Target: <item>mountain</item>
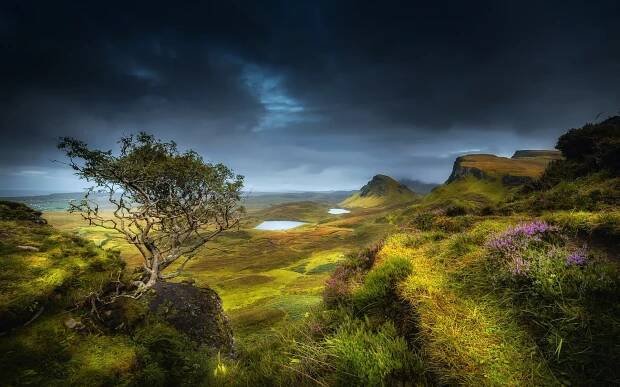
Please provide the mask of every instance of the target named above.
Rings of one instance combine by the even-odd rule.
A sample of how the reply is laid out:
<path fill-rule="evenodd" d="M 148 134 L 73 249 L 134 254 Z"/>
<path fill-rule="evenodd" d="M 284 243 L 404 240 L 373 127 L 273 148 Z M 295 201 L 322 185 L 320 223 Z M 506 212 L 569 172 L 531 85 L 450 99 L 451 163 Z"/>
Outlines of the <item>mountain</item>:
<path fill-rule="evenodd" d="M 385 206 L 414 201 L 418 198 L 417 194 L 409 189 L 407 186 L 388 176 L 384 175 L 376 175 L 365 185 L 361 188 L 359 192 L 352 195 L 339 204 L 342 206 L 351 208 L 358 207 L 365 208 Z"/>
<path fill-rule="evenodd" d="M 408 187 L 412 191 L 419 194 L 426 194 L 431 192 L 435 187 L 439 186 L 439 184 L 433 183 L 427 183 L 419 180 L 403 178 L 398 181 Z"/>
<path fill-rule="evenodd" d="M 549 163 L 562 157 L 560 151 L 546 150 L 517 150 L 511 159 L 490 154 L 475 154 L 460 156 L 455 161 L 452 172 L 446 183 L 450 183 L 468 176 L 472 176 L 479 179 L 498 181 L 507 186 L 514 186 L 524 184 L 537 179 L 541 176 Z"/>

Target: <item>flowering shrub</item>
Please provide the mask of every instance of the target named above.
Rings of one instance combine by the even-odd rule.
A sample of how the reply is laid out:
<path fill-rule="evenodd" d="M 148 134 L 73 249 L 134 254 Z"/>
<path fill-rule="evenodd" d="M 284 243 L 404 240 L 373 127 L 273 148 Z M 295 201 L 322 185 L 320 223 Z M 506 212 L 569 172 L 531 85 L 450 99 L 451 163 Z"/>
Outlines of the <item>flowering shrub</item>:
<path fill-rule="evenodd" d="M 327 280 L 326 279 L 323 295 L 324 300 L 327 305 L 336 305 L 344 302 L 350 298 L 350 290 L 348 282 L 349 279 L 353 274 L 351 270 L 345 266 L 339 266 Z"/>
<path fill-rule="evenodd" d="M 531 265 L 531 256 L 526 252 L 532 245 L 542 241 L 545 236 L 549 236 L 558 230 L 544 221 L 536 220 L 534 221 L 521 223 L 490 239 L 487 243 L 487 248 L 491 251 L 505 259 L 509 270 L 514 276 L 524 276 L 530 271 Z"/>
<path fill-rule="evenodd" d="M 587 370 L 615 366 L 620 358 L 619 348 L 608 344 L 617 342 L 620 337 L 619 309 L 616 301 L 620 295 L 620 274 L 617 265 L 609 260 L 608 253 L 602 250 L 574 246 L 576 241 L 561 233 L 559 229 L 543 221 L 534 221 L 520 224 L 492 237 L 487 240 L 486 247 L 490 254 L 487 268 L 494 288 L 501 290 L 522 314 L 525 321 L 534 322 L 531 326 L 538 345 L 554 367 L 563 370 L 568 369 L 579 370 L 579 377 L 594 378 L 599 376 Z"/>

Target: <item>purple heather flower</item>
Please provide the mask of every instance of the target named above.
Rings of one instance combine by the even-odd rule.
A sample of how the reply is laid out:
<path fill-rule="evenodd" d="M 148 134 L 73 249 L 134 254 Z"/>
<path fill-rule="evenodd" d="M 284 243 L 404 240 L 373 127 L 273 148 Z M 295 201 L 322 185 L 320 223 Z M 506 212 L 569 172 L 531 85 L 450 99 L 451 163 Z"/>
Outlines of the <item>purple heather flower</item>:
<path fill-rule="evenodd" d="M 536 221 L 521 223 L 508 229 L 504 232 L 498 235 L 487 243 L 487 247 L 502 252 L 507 253 L 518 250 L 521 245 L 519 241 L 525 237 L 531 240 L 540 241 L 542 235 L 548 232 L 557 230 L 556 228 L 543 221 L 535 220 Z"/>
<path fill-rule="evenodd" d="M 586 258 L 587 253 L 585 248 L 581 248 L 583 249 L 578 249 L 571 253 L 566 259 L 566 264 L 570 266 L 582 266 L 586 264 L 587 262 L 587 256 Z"/>

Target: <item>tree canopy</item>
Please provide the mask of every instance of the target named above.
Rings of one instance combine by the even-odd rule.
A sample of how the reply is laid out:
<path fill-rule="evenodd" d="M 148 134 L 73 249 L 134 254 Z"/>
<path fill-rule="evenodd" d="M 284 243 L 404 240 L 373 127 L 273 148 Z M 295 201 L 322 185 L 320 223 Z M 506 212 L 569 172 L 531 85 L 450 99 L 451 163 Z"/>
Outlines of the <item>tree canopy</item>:
<path fill-rule="evenodd" d="M 240 203 L 244 176 L 236 175 L 226 165 L 206 163 L 199 154 L 193 151 L 180 152 L 174 142 L 165 142 L 145 133 L 120 138 L 120 153 L 91 149 L 87 144 L 74 138 L 66 137 L 60 139 L 58 146 L 66 155 L 77 176 L 93 184 L 81 201 L 70 203 L 70 211 L 78 213 L 90 224 L 118 231 L 125 239 L 139 250 L 144 259 L 144 276 L 138 284 L 140 292 L 153 286 L 157 280 L 171 277 L 178 274 L 192 257 L 197 249 L 222 232 L 238 225 L 243 209 Z M 162 272 L 182 257 L 174 272 L 168 273 Z M 111 211 L 104 211 L 100 206 L 102 198 L 112 206 Z"/>

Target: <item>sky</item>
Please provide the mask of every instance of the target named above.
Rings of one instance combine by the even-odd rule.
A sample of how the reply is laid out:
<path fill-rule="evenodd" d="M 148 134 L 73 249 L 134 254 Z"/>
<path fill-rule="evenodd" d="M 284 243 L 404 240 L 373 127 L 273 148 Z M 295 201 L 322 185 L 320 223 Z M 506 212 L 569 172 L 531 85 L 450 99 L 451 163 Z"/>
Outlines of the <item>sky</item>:
<path fill-rule="evenodd" d="M 85 187 L 62 162 L 56 147 L 59 136 L 74 136 L 100 149 L 114 149 L 119 137 L 143 130 L 197 151 L 208 161 L 225 163 L 246 177 L 246 187 L 254 191 L 328 190 L 357 189 L 375 174 L 439 183 L 446 180 L 456 156 L 467 153 L 492 153 L 509 157 L 516 149 L 550 149 L 564 131 L 620 112 L 620 1 L 348 1 L 326 0 L 162 2 L 154 1 L 4 1 L 0 5 L 0 190 L 75 191 Z"/>

